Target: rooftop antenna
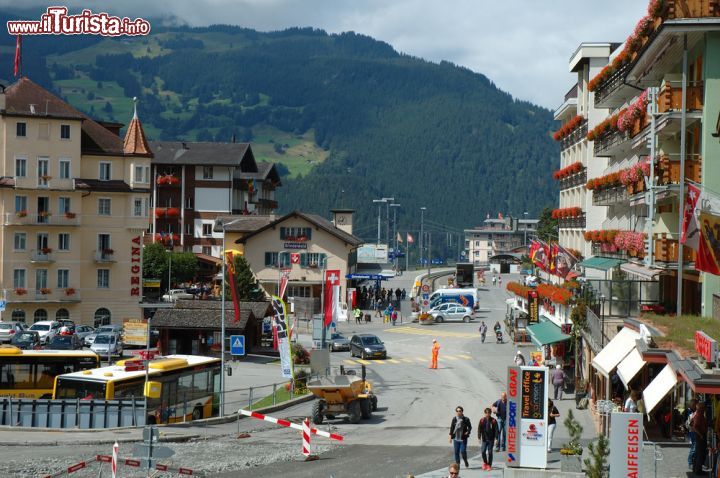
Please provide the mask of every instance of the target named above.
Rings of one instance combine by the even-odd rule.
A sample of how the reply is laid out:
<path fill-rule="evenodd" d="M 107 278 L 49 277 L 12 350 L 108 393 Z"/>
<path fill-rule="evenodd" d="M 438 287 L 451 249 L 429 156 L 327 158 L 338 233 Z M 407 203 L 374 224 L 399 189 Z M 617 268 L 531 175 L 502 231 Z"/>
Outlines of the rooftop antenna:
<path fill-rule="evenodd" d="M 133 109 L 134 107 L 133 119 L 138 119 L 137 112 L 137 107 L 138 99 L 135 95 L 135 97 L 133 97 Z"/>

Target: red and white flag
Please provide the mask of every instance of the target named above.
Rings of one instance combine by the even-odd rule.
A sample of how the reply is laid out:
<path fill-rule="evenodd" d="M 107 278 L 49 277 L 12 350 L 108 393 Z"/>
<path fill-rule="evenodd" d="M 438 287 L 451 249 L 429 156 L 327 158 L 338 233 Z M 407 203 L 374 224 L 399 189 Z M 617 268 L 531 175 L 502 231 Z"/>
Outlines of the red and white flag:
<path fill-rule="evenodd" d="M 339 297 L 340 281 L 340 270 L 328 270 L 325 272 L 324 309 L 324 326 L 327 327 L 334 322 L 337 322 L 337 317 Z"/>
<path fill-rule="evenodd" d="M 408 244 L 412 244 L 414 243 L 414 239 L 412 235 L 408 232 L 406 235 L 406 239 Z"/>
<path fill-rule="evenodd" d="M 21 71 L 20 69 L 21 61 L 21 46 L 22 44 L 21 35 L 17 35 L 16 40 L 16 48 L 14 62 L 14 75 L 16 78 Z"/>
<path fill-rule="evenodd" d="M 696 216 L 696 210 L 701 194 L 701 190 L 692 184 L 686 184 L 687 191 L 684 203 L 683 220 L 680 242 L 685 245 L 695 250 L 698 250 L 699 244 L 699 233 L 698 220 Z"/>
<path fill-rule="evenodd" d="M 282 299 L 284 298 L 288 283 L 289 279 L 290 271 L 288 270 L 283 270 L 281 277 L 280 284 L 279 292 L 278 296 Z"/>
<path fill-rule="evenodd" d="M 117 442 L 115 442 L 112 448 L 111 468 L 112 478 L 116 478 L 118 457 L 119 447 L 119 446 Z"/>
<path fill-rule="evenodd" d="M 403 243 L 403 240 L 399 231 L 397 234 L 397 240 L 399 243 Z"/>

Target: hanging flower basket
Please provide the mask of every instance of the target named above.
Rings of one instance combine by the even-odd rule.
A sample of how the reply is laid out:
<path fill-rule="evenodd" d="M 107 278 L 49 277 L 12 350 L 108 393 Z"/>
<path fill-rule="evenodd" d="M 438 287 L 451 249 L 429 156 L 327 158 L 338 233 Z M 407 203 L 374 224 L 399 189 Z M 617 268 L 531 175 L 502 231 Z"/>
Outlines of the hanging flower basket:
<path fill-rule="evenodd" d="M 52 252 L 52 248 L 46 247 L 40 249 L 41 253 L 46 255 L 51 253 Z"/>
<path fill-rule="evenodd" d="M 168 180 L 166 175 L 162 175 L 164 176 L 159 176 L 156 181 L 157 185 L 166 185 Z"/>
<path fill-rule="evenodd" d="M 16 216 L 20 218 L 26 217 L 28 214 L 26 210 L 21 210 L 23 211 L 18 211 L 16 212 Z"/>
<path fill-rule="evenodd" d="M 27 294 L 27 289 L 23 288 L 15 288 L 14 291 L 15 294 L 19 296 L 21 296 Z"/>
<path fill-rule="evenodd" d="M 167 184 L 172 185 L 179 185 L 181 181 L 180 178 L 179 178 L 175 176 L 169 176 L 167 180 Z"/>
<path fill-rule="evenodd" d="M 114 251 L 115 250 L 107 248 L 109 249 L 104 249 L 103 248 L 102 253 L 106 255 L 110 255 L 114 254 Z"/>
<path fill-rule="evenodd" d="M 72 212 L 67 212 L 66 211 L 65 216 L 68 219 L 72 219 L 76 218 L 76 213 Z"/>
<path fill-rule="evenodd" d="M 52 179 L 52 176 L 47 175 L 43 175 L 39 177 L 44 181 L 48 181 Z"/>
<path fill-rule="evenodd" d="M 156 218 L 161 218 L 165 216 L 166 214 L 166 208 L 155 208 L 155 214 Z"/>
<path fill-rule="evenodd" d="M 171 207 L 167 208 L 166 213 L 167 217 L 176 218 L 180 216 L 180 209 L 175 207 Z"/>
<path fill-rule="evenodd" d="M 68 296 L 70 296 L 75 295 L 76 291 L 74 288 L 66 288 L 65 290 L 65 294 Z"/>
<path fill-rule="evenodd" d="M 53 214 L 48 211 L 41 211 L 40 213 L 39 211 L 39 216 L 42 217 L 49 217 Z"/>
<path fill-rule="evenodd" d="M 51 293 L 51 289 L 47 288 L 43 288 L 39 289 L 40 294 L 45 295 L 47 295 Z"/>

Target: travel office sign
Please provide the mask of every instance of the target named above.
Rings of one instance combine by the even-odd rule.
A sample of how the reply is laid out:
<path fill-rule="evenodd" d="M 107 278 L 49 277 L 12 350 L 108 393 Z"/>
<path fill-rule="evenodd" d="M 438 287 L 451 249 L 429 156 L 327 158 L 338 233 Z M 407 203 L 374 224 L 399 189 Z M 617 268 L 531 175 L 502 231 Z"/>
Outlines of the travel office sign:
<path fill-rule="evenodd" d="M 508 371 L 508 400 L 506 433 L 507 453 L 507 466 L 514 467 L 547 468 L 547 455 L 546 451 L 548 406 L 547 402 L 548 390 L 548 373 L 546 367 L 527 367 L 509 366 Z"/>

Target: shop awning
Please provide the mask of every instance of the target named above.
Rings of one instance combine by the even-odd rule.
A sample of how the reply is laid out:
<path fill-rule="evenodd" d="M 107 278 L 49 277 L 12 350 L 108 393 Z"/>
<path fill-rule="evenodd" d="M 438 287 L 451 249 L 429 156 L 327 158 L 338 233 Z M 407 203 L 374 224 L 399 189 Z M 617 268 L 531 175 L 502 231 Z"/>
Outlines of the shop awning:
<path fill-rule="evenodd" d="M 578 264 L 584 267 L 595 269 L 603 271 L 607 271 L 616 267 L 626 261 L 619 259 L 598 257 L 593 257 L 586 259 Z"/>
<path fill-rule="evenodd" d="M 620 265 L 620 269 L 625 272 L 639 276 L 643 278 L 653 280 L 659 275 L 661 275 L 664 271 L 656 269 L 652 269 L 641 265 L 627 262 Z"/>
<path fill-rule="evenodd" d="M 539 347 L 564 341 L 570 339 L 570 336 L 561 332 L 560 328 L 552 322 L 548 321 L 526 327 L 530 335 L 532 341 Z"/>
<path fill-rule="evenodd" d="M 646 414 L 649 415 L 668 393 L 674 388 L 677 383 L 677 377 L 675 372 L 670 365 L 666 365 L 663 369 L 643 391 L 643 398 L 646 409 Z"/>
<path fill-rule="evenodd" d="M 646 364 L 637 348 L 633 348 L 631 352 L 624 358 L 617 368 L 617 373 L 627 390 L 629 388 L 628 384 L 635 376 Z"/>
<path fill-rule="evenodd" d="M 609 378 L 610 373 L 628 354 L 636 345 L 636 341 L 640 338 L 640 334 L 626 327 L 625 327 L 604 347 L 592 361 L 592 366 L 601 373 Z"/>

